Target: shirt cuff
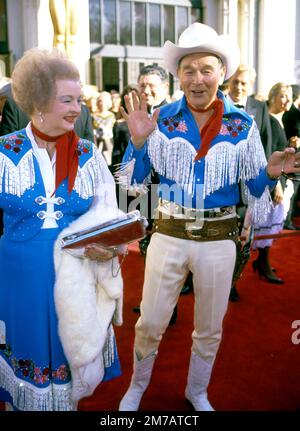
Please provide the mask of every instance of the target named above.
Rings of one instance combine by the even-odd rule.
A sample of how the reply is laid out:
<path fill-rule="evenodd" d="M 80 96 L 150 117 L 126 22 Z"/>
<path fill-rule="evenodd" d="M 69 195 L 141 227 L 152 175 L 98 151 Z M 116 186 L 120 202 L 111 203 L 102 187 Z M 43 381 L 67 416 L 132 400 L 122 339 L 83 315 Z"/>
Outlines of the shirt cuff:
<path fill-rule="evenodd" d="M 280 177 L 280 176 L 276 178 L 272 178 L 268 175 L 267 170 L 267 166 L 263 171 L 264 175 L 267 185 L 269 185 L 271 187 L 275 186 Z"/>

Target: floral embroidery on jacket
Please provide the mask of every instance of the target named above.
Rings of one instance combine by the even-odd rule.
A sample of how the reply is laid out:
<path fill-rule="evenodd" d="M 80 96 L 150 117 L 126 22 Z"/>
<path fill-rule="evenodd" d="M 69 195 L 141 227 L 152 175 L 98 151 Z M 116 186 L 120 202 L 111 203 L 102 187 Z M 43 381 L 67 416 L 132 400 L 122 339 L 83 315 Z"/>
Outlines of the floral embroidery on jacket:
<path fill-rule="evenodd" d="M 188 128 L 181 112 L 180 112 L 174 116 L 166 118 L 159 120 L 160 123 L 167 128 L 168 132 L 172 132 L 177 131 L 185 133 L 188 131 Z"/>
<path fill-rule="evenodd" d="M 13 369 L 15 374 L 19 373 L 19 375 L 27 380 L 31 380 L 38 384 L 44 384 L 48 382 L 52 378 L 54 378 L 63 381 L 70 379 L 70 370 L 67 364 L 62 364 L 56 369 L 52 371 L 50 365 L 46 367 L 37 367 L 33 360 L 29 359 L 18 359 L 12 355 L 11 345 L 7 344 L 0 344 L 0 350 L 10 363 Z"/>
<path fill-rule="evenodd" d="M 220 134 L 223 135 L 230 135 L 234 138 L 238 136 L 238 134 L 249 129 L 250 127 L 251 126 L 247 123 L 238 118 L 232 118 L 224 115 L 223 119 L 223 123 L 220 130 Z"/>
<path fill-rule="evenodd" d="M 78 143 L 77 148 L 77 152 L 78 156 L 82 155 L 83 153 L 87 153 L 91 151 L 92 146 L 91 142 L 87 140 L 83 140 L 81 139 Z"/>
<path fill-rule="evenodd" d="M 26 135 L 25 135 L 21 133 L 16 133 L 18 134 L 11 135 L 8 137 L 0 138 L 0 145 L 2 145 L 6 150 L 11 151 L 12 151 L 17 154 L 21 152 L 22 148 L 23 141 L 26 140 Z"/>

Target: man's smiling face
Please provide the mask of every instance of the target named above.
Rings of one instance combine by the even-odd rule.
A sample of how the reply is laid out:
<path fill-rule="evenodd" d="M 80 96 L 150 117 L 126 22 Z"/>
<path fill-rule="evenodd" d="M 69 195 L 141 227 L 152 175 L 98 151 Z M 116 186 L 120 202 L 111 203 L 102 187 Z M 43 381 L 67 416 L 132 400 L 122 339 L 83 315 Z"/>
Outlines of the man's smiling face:
<path fill-rule="evenodd" d="M 205 109 L 215 100 L 219 85 L 223 82 L 225 74 L 225 68 L 218 57 L 208 53 L 195 53 L 183 57 L 180 62 L 178 68 L 178 75 L 181 89 L 183 90 L 189 104 L 196 108 Z"/>

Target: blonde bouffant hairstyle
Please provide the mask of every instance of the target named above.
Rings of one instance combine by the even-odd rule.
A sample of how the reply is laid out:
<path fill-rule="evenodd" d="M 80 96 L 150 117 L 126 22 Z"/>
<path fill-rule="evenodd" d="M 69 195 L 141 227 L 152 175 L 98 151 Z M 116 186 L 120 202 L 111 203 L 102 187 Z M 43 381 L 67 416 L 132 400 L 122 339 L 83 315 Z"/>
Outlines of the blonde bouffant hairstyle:
<path fill-rule="evenodd" d="M 56 97 L 56 80 L 65 80 L 80 81 L 80 76 L 77 67 L 62 53 L 56 49 L 49 51 L 37 48 L 33 48 L 25 52 L 23 56 L 16 64 L 12 74 L 12 91 L 14 99 L 21 109 L 31 117 L 36 111 L 43 112 Z"/>
<path fill-rule="evenodd" d="M 269 91 L 268 98 L 268 104 L 271 105 L 274 101 L 276 97 L 281 91 L 282 90 L 287 90 L 290 86 L 284 82 L 279 82 L 275 84 L 274 84 Z"/>

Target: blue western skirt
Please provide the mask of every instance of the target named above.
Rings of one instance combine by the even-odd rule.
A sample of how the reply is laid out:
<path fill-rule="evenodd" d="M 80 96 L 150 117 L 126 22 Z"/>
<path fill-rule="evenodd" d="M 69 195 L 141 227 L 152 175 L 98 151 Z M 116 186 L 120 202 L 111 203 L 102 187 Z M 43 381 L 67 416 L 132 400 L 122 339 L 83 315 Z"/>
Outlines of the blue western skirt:
<path fill-rule="evenodd" d="M 8 239 L 4 235 L 0 240 L 0 400 L 11 402 L 16 410 L 41 410 L 45 411 L 60 410 L 73 410 L 74 406 L 71 397 L 71 373 L 58 334 L 58 324 L 54 301 L 54 291 L 55 277 L 53 251 L 55 241 L 59 233 L 59 229 L 42 229 L 39 234 L 32 239 L 22 242 L 15 242 Z M 120 375 L 120 365 L 114 341 L 114 361 L 105 371 L 104 381 Z"/>

